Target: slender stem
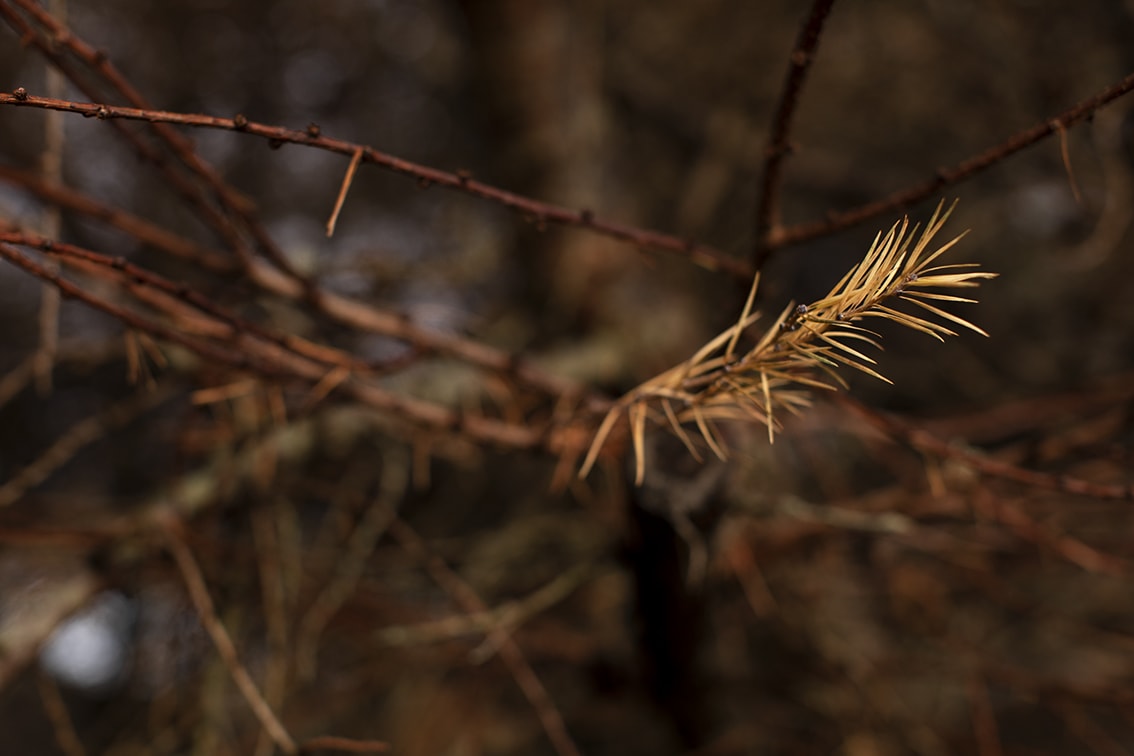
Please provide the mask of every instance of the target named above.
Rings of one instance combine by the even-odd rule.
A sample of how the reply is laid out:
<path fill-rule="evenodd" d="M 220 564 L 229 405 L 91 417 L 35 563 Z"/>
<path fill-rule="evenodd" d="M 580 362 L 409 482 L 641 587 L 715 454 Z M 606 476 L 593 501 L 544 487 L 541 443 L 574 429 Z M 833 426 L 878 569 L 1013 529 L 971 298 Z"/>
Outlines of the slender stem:
<path fill-rule="evenodd" d="M 1095 111 L 1111 103 L 1134 89 L 1134 71 L 1123 79 L 1094 96 L 1086 99 L 1051 118 L 1015 134 L 1003 142 L 964 160 L 952 167 L 938 169 L 932 177 L 857 208 L 841 212 L 830 212 L 824 220 L 802 223 L 781 229 L 768 246 L 776 248 L 797 244 L 817 238 L 828 236 L 876 217 L 894 212 L 929 197 L 944 187 L 961 182 L 994 165 L 1011 155 L 1053 134 L 1062 132 L 1073 125 L 1091 117 Z"/>
<path fill-rule="evenodd" d="M 368 146 L 323 136 L 314 129 L 301 131 L 249 121 L 239 114 L 233 118 L 227 118 L 80 102 L 32 96 L 21 88 L 12 93 L 0 93 L 0 105 L 12 105 L 64 111 L 102 120 L 133 120 L 241 132 L 266 139 L 271 144 L 293 143 L 317 148 L 353 157 L 361 151 L 362 161 L 417 179 L 421 188 L 437 185 L 456 190 L 503 205 L 520 213 L 538 226 L 550 223 L 583 228 L 645 248 L 679 255 L 708 270 L 722 272 L 746 281 L 755 273 L 752 266 L 715 249 L 684 238 L 598 218 L 588 209 L 577 210 L 532 199 L 476 180 L 464 171 L 448 172 L 392 156 Z"/>
<path fill-rule="evenodd" d="M 759 271 L 773 249 L 771 244 L 781 223 L 780 208 L 780 194 L 783 161 L 791 152 L 790 131 L 802 88 L 817 48 L 823 25 L 835 0 L 815 0 L 806 21 L 800 31 L 789 59 L 789 64 L 765 153 L 765 160 L 756 213 L 756 246 L 753 266 Z"/>

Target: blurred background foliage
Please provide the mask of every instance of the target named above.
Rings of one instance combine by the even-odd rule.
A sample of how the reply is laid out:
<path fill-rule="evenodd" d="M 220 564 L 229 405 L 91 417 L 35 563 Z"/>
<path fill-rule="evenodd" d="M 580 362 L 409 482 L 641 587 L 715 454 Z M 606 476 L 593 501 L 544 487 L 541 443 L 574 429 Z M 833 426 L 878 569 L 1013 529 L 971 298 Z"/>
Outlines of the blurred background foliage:
<path fill-rule="evenodd" d="M 216 367 L 174 361 L 152 369 L 160 394 L 0 512 L 0 731 L 13 754 L 270 753 L 272 748 L 230 681 L 158 539 L 121 535 L 121 525 L 169 496 L 199 497 L 185 534 L 241 657 L 292 735 L 386 740 L 396 754 L 528 754 L 557 750 L 500 656 L 500 639 L 471 620 L 413 545 L 415 533 L 492 607 L 521 607 L 509 628 L 582 754 L 1119 754 L 1134 751 L 1134 642 L 1129 503 L 1088 500 L 985 479 L 955 461 L 919 456 L 889 442 L 836 404 L 821 403 L 768 446 L 763 432 L 734 431 L 737 453 L 691 521 L 669 510 L 702 468 L 659 448 L 660 472 L 637 493 L 611 465 L 562 492 L 550 489 L 555 458 L 427 438 L 337 401 L 279 423 L 266 385 L 222 402 L 192 403 L 189 392 L 236 380 Z M 794 1 L 363 0 L 326 2 L 68 2 L 67 24 L 109 58 L 158 108 L 302 128 L 313 122 L 326 134 L 611 219 L 680 234 L 748 259 L 764 145 L 792 46 L 806 9 Z M 992 336 L 963 335 L 944 344 L 886 327 L 880 369 L 895 385 L 848 374 L 856 398 L 1016 465 L 1100 481 L 1130 483 L 1134 352 L 1134 110 L 1122 99 L 1084 122 L 942 192 L 962 201 L 945 233 L 972 230 L 951 258 L 1001 273 L 963 313 Z M 744 287 L 724 276 L 576 228 L 543 228 L 490 203 L 364 166 L 355 179 L 332 239 L 323 231 L 348 162 L 340 156 L 223 131 L 185 132 L 222 176 L 246 195 L 291 262 L 326 288 L 401 313 L 420 325 L 481 340 L 615 395 L 684 359 L 737 316 Z M 822 218 L 921 181 L 1113 84 L 1134 69 L 1134 4 L 1118 0 L 878 1 L 835 3 L 799 106 L 782 196 L 786 224 Z M 13 383 L 0 410 L 0 486 L 85 418 L 144 390 L 129 375 L 121 325 L 74 302 L 63 302 L 53 390 Z M 249 317 L 374 360 L 405 355 L 405 343 L 336 326 L 304 306 L 179 262 L 91 219 L 64 213 L 61 237 L 187 282 Z M 66 116 L 63 183 L 205 244 L 219 243 L 155 172 L 103 122 Z M 764 271 L 761 310 L 823 295 L 895 216 L 777 251 Z M 386 380 L 391 389 L 508 414 L 508 392 L 450 360 L 418 362 Z M 15 267 L 0 264 L 0 369 L 15 371 L 37 347 L 40 285 Z M 35 171 L 44 145 L 43 110 L 0 109 L 0 166 Z M 0 31 L 0 90 L 45 91 L 45 60 L 7 28 Z M 33 228 L 45 207 L 17 182 L 0 181 L 0 218 Z M 43 624 L 35 609 L 50 595 L 65 607 Z M 37 643 L 58 627 L 38 661 L 14 652 Z M 350 587 L 324 617 L 327 585 Z M 939 196 L 908 210 L 924 220 Z"/>

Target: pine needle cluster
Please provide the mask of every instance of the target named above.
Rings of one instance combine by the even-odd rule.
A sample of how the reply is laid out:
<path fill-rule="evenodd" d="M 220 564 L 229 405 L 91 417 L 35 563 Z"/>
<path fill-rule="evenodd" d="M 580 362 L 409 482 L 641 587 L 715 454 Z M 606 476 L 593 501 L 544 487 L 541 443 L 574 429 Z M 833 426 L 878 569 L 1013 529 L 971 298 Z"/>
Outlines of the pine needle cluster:
<path fill-rule="evenodd" d="M 710 450 L 722 460 L 728 451 L 715 423 L 719 421 L 754 421 L 767 427 L 770 442 L 779 428 L 781 412 L 796 413 L 810 405 L 812 389 L 833 390 L 847 385 L 837 369 L 845 365 L 889 383 L 874 367 L 876 361 L 862 351 L 865 346 L 881 349 L 879 334 L 860 324 L 871 318 L 890 320 L 943 341 L 958 326 L 986 336 L 985 331 L 942 307 L 977 301 L 948 291 L 975 287 L 998 274 L 977 270 L 973 263 L 935 265 L 939 258 L 963 237 L 963 233 L 931 251 L 931 243 L 949 217 L 956 203 L 946 211 L 940 203 L 920 236 L 907 217 L 876 238 L 863 260 L 844 276 L 824 298 L 809 304 L 789 304 L 746 352 L 740 350 L 746 335 L 762 316 L 752 310 L 760 276 L 755 277 L 742 312 L 735 324 L 704 345 L 692 357 L 630 391 L 608 412 L 595 435 L 580 473 L 586 476 L 618 420 L 626 417 L 636 460 L 636 482 L 641 485 L 645 472 L 645 436 L 647 424 L 668 425 L 697 459 L 702 457 L 685 426 L 694 426 Z"/>

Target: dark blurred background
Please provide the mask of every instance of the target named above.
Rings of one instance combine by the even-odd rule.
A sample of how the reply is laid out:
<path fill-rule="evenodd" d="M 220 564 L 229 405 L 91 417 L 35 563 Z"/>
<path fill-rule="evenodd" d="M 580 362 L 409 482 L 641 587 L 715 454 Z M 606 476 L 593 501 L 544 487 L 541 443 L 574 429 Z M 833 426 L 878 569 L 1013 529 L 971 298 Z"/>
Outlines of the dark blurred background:
<path fill-rule="evenodd" d="M 0 513 L 0 648 L 35 648 L 22 638 L 45 594 L 76 596 L 42 626 L 45 654 L 0 665 L 0 731 L 11 754 L 270 753 L 202 629 L 172 563 L 155 544 L 115 538 L 113 525 L 168 495 L 200 496 L 189 539 L 243 659 L 293 735 L 382 739 L 401 755 L 554 753 L 531 706 L 478 628 L 433 633 L 431 622 L 461 614 L 403 541 L 377 530 L 357 565 L 358 582 L 326 621 L 313 665 L 303 670 L 303 620 L 344 567 L 395 469 L 413 468 L 398 512 L 494 608 L 567 581 L 567 592 L 518 621 L 513 631 L 583 754 L 1119 754 L 1134 751 L 1134 608 L 1127 569 L 1134 523 L 1129 507 L 985 480 L 954 461 L 926 458 L 888 443 L 838 407 L 822 401 L 768 446 L 763 430 L 737 432 L 737 452 L 710 507 L 684 526 L 656 513 L 611 469 L 552 494 L 553 457 L 431 442 L 348 405 L 329 406 L 282 429 L 269 429 L 260 393 L 202 407 L 186 397 L 211 383 L 208 366 L 152 368 L 175 384 L 161 404 L 88 446 Z M 159 109 L 322 129 L 322 133 L 619 221 L 690 237 L 743 259 L 751 256 L 763 147 L 805 5 L 796 2 L 471 0 L 169 3 L 68 1 L 67 25 L 108 57 Z M 941 198 L 961 200 L 945 234 L 972 230 L 948 259 L 1000 272 L 962 313 L 989 332 L 937 342 L 913 331 L 884 326 L 879 368 L 894 384 L 848 374 L 854 397 L 1024 467 L 1108 482 L 1130 482 L 1134 353 L 1134 101 L 1124 100 L 908 210 L 923 221 Z M 186 132 L 221 175 L 247 196 L 291 263 L 327 288 L 409 316 L 416 323 L 490 343 L 615 395 L 684 359 L 737 317 L 743 288 L 724 276 L 579 229 L 537 226 L 498 206 L 365 166 L 355 179 L 332 239 L 323 232 L 348 161 L 341 156 L 222 131 Z M 1134 6 L 1128 1 L 879 2 L 835 3 L 799 106 L 782 194 L 785 223 L 815 220 L 904 188 L 1051 117 L 1134 71 Z M 133 393 L 120 325 L 68 301 L 61 308 L 61 351 L 50 394 L 14 380 L 0 396 L 0 485 L 14 477 L 82 419 Z M 104 122 L 66 117 L 63 183 L 205 244 L 219 243 L 163 181 Z M 171 259 L 96 221 L 64 213 L 61 238 L 189 281 L 215 299 L 275 326 L 379 360 L 404 353 L 398 341 L 332 326 L 295 300 L 276 300 Z M 822 297 L 897 214 L 775 253 L 763 274 L 761 309 Z M 0 264 L 0 370 L 16 371 L 38 344 L 39 283 Z M 494 394 L 459 364 L 429 361 L 389 378 L 388 386 L 439 401 L 492 404 Z M 43 110 L 0 108 L 0 166 L 35 171 L 44 142 Z M 0 90 L 45 91 L 45 60 L 8 28 L 0 28 Z M 0 219 L 34 228 L 45 207 L 16 182 L 0 181 Z M 256 474 L 257 445 L 273 447 L 275 472 Z M 65 708 L 81 746 L 67 743 L 55 701 Z M 707 572 L 694 581 L 688 567 L 703 550 Z"/>

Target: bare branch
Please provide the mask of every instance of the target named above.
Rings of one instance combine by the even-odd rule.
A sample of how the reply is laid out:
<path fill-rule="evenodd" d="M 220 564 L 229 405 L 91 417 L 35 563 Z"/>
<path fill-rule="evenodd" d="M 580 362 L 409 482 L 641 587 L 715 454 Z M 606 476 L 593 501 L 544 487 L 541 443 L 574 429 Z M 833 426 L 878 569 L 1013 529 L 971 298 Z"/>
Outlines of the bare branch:
<path fill-rule="evenodd" d="M 582 228 L 631 243 L 642 248 L 675 254 L 709 270 L 723 272 L 746 281 L 753 273 L 752 267 L 708 246 L 670 235 L 598 218 L 589 210 L 576 210 L 535 200 L 474 180 L 465 172 L 447 172 L 395 157 L 368 146 L 330 138 L 309 130 L 301 131 L 254 122 L 242 116 L 226 118 L 134 108 L 119 107 L 96 103 L 83 103 L 32 96 L 19 90 L 13 93 L 0 93 L 0 105 L 13 105 L 65 111 L 102 120 L 131 120 L 218 129 L 249 134 L 277 143 L 293 143 L 351 156 L 361 151 L 363 161 L 418 180 L 420 186 L 438 185 L 497 203 L 516 211 L 537 224 L 551 223 Z"/>
<path fill-rule="evenodd" d="M 180 532 L 181 524 L 172 513 L 167 513 L 162 524 L 166 547 L 176 562 L 191 600 L 202 624 L 212 641 L 238 689 L 265 730 L 280 749 L 287 754 L 299 753 L 299 748 L 260 693 L 255 683 L 240 660 L 234 643 L 217 615 L 203 575 L 192 553 Z"/>
<path fill-rule="evenodd" d="M 802 223 L 784 228 L 768 242 L 773 249 L 792 245 L 833 234 L 871 219 L 909 206 L 933 195 L 944 187 L 959 183 L 993 166 L 1013 154 L 1053 134 L 1059 133 L 1088 118 L 1095 112 L 1134 90 L 1134 72 L 1097 94 L 1040 123 L 1013 135 L 1003 142 L 963 161 L 950 168 L 941 168 L 930 178 L 875 201 L 850 210 L 829 212 L 825 220 Z"/>
<path fill-rule="evenodd" d="M 765 160 L 756 213 L 756 247 L 754 257 L 754 268 L 760 270 L 771 250 L 770 241 L 777 235 L 781 222 L 780 201 L 781 172 L 784 159 L 791 153 L 790 135 L 793 118 L 802 88 L 817 48 L 825 21 L 835 0 L 815 0 L 805 23 L 801 28 L 789 60 L 789 65 L 765 151 Z"/>

